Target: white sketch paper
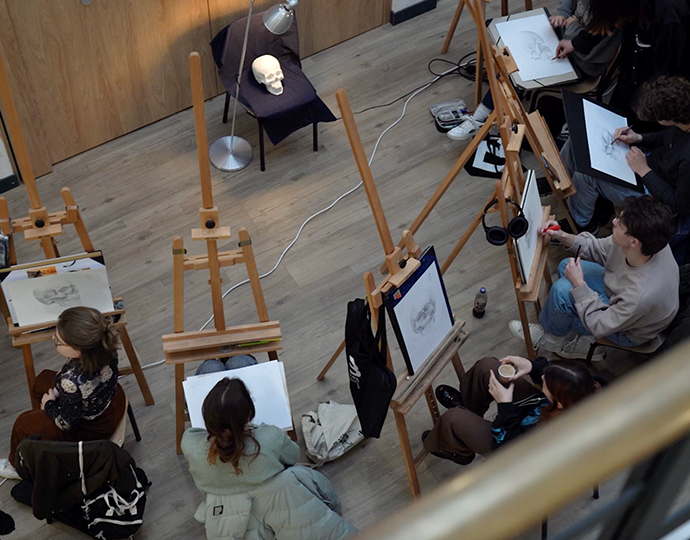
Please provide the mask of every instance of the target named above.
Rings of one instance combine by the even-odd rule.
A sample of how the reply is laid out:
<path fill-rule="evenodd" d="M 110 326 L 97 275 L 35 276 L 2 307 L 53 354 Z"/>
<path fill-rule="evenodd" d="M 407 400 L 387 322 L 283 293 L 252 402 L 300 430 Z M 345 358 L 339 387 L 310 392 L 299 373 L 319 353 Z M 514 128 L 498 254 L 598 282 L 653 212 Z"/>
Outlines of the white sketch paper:
<path fill-rule="evenodd" d="M 592 168 L 634 185 L 638 184 L 634 173 L 628 164 L 626 157 L 630 147 L 621 141 L 614 142 L 614 133 L 617 128 L 627 126 L 626 118 L 604 108 L 587 100 L 583 100 L 584 115 L 590 159 L 590 164 Z"/>
<path fill-rule="evenodd" d="M 496 24 L 496 28 L 504 44 L 510 51 L 517 65 L 521 79 L 525 81 L 567 74 L 573 71 L 569 59 L 554 59 L 559 40 L 546 15 L 542 12 L 534 16 L 515 19 Z"/>
<path fill-rule="evenodd" d="M 413 370 L 416 372 L 433 351 L 441 342 L 450 330 L 452 326 L 438 270 L 436 264 L 431 264 L 394 308 L 399 327 L 408 353 Z"/>
<path fill-rule="evenodd" d="M 520 268 L 523 282 L 528 282 L 532 267 L 539 243 L 538 240 L 539 229 L 542 223 L 543 215 L 542 208 L 534 171 L 529 171 L 528 177 L 525 183 L 525 187 L 520 205 L 529 224 L 528 229 L 524 236 L 516 240 L 517 252 L 520 264 Z"/>
<path fill-rule="evenodd" d="M 64 309 L 75 306 L 85 306 L 95 308 L 102 312 L 113 311 L 113 302 L 106 269 L 99 263 L 100 268 L 83 269 L 65 273 L 47 274 L 28 279 L 27 271 L 16 271 L 18 275 L 24 274 L 24 280 L 8 277 L 2 284 L 14 322 L 22 326 L 55 322 Z"/>
<path fill-rule="evenodd" d="M 263 423 L 273 425 L 285 430 L 289 430 L 293 427 L 283 363 L 278 361 L 270 361 L 246 367 L 190 377 L 183 381 L 183 386 L 192 427 L 205 428 L 202 412 L 203 401 L 214 386 L 223 378 L 236 378 L 242 380 L 247 388 L 254 403 L 256 415 L 252 423 L 257 424 Z"/>

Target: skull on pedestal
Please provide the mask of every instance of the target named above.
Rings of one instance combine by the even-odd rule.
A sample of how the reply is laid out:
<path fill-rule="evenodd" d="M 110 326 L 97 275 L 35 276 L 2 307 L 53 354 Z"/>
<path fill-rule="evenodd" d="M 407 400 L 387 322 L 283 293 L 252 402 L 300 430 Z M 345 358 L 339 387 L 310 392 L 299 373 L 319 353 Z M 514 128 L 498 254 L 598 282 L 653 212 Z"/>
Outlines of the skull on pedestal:
<path fill-rule="evenodd" d="M 269 92 L 274 95 L 281 95 L 283 91 L 282 81 L 284 77 L 279 61 L 274 57 L 270 55 L 264 55 L 255 59 L 252 65 L 252 70 L 256 79 L 260 84 L 264 84 Z"/>

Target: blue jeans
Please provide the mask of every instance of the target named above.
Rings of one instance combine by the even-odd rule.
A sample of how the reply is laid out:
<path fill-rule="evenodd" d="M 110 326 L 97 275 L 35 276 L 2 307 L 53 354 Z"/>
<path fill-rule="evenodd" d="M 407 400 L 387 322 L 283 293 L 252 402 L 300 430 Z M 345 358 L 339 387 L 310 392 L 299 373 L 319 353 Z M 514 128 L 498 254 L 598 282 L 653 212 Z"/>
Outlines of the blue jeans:
<path fill-rule="evenodd" d="M 567 199 L 569 210 L 574 222 L 580 227 L 584 227 L 589 224 L 593 217 L 596 201 L 600 195 L 612 202 L 615 206 L 619 206 L 627 198 L 632 196 L 639 197 L 644 193 L 622 186 L 576 171 L 576 166 L 570 138 L 562 148 L 560 153 L 564 164 L 570 175 L 577 191 Z"/>
<path fill-rule="evenodd" d="M 204 361 L 199 367 L 195 373 L 195 375 L 201 375 L 221 371 L 235 369 L 257 364 L 257 360 L 251 355 L 239 355 L 241 356 L 230 357 L 224 362 L 217 359 L 212 359 Z"/>
<path fill-rule="evenodd" d="M 587 329 L 579 318 L 573 298 L 570 292 L 573 287 L 571 283 L 564 275 L 565 268 L 569 259 L 564 259 L 559 265 L 558 269 L 559 279 L 553 283 L 539 317 L 540 324 L 548 333 L 557 336 L 565 336 L 572 332 L 579 335 L 591 335 L 591 332 Z M 608 305 L 609 299 L 605 289 L 604 280 L 605 269 L 601 265 L 588 261 L 580 261 L 586 284 L 598 294 L 601 300 Z M 629 347 L 639 345 L 630 340 L 623 332 L 618 332 L 605 337 L 611 341 L 620 345 Z"/>

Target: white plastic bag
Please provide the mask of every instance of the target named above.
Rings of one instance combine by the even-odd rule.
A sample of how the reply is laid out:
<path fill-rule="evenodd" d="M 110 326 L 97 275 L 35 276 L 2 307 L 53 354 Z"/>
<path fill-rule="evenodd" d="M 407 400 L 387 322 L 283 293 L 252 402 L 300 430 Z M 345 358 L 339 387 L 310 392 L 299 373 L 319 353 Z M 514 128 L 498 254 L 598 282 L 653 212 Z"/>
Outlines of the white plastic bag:
<path fill-rule="evenodd" d="M 307 455 L 318 467 L 329 461 L 335 460 L 363 440 L 360 422 L 354 405 L 343 405 L 331 401 L 318 404 L 318 411 L 312 411 L 302 416 L 302 429 L 305 442 Z"/>

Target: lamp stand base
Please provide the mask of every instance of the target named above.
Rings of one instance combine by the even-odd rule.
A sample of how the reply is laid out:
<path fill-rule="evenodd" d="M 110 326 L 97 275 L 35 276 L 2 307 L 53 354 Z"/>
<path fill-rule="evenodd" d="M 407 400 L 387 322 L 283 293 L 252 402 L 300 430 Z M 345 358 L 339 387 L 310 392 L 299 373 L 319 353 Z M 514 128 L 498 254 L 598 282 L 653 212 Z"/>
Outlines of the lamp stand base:
<path fill-rule="evenodd" d="M 253 155 L 252 147 L 246 140 L 236 136 L 225 136 L 215 141 L 211 146 L 209 150 L 210 161 L 214 167 L 222 171 L 231 172 L 242 170 L 251 162 Z M 231 145 L 234 137 L 234 147 Z"/>

